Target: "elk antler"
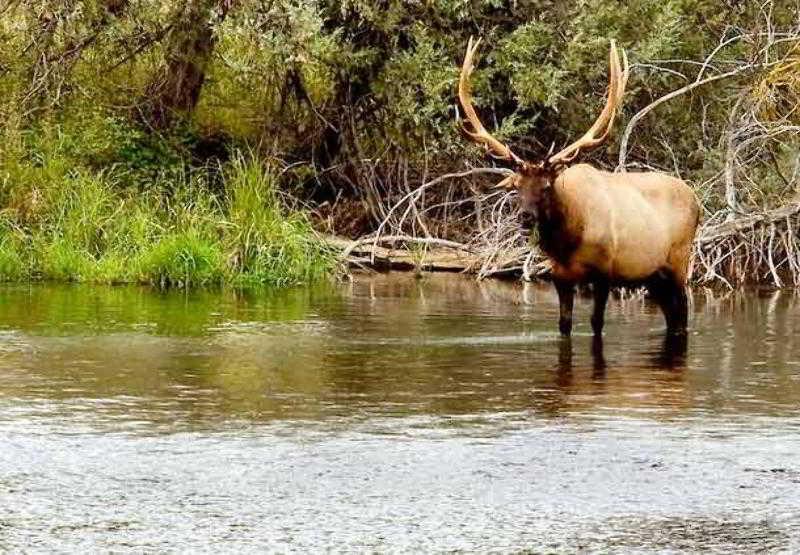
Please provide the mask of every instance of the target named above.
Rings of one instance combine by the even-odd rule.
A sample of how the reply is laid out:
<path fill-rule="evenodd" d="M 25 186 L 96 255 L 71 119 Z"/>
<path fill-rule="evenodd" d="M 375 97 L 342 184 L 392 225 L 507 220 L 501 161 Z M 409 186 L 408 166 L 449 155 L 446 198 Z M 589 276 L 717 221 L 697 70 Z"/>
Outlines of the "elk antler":
<path fill-rule="evenodd" d="M 473 59 L 481 40 L 480 38 L 474 43 L 470 36 L 460 76 L 458 90 L 458 96 L 466 118 L 473 130 L 464 129 L 465 133 L 474 141 L 485 145 L 491 154 L 498 158 L 512 161 L 519 165 L 523 164 L 523 160 L 511 151 L 509 147 L 498 140 L 487 131 L 480 121 L 472 105 L 469 79 L 473 69 Z"/>
<path fill-rule="evenodd" d="M 548 164 L 553 165 L 569 163 L 578 155 L 580 151 L 597 147 L 605 141 L 612 128 L 617 110 L 623 98 L 629 74 L 628 60 L 624 49 L 622 49 L 623 69 L 621 69 L 615 41 L 611 40 L 610 52 L 609 84 L 606 104 L 600 115 L 591 127 L 583 136 L 548 159 Z"/>

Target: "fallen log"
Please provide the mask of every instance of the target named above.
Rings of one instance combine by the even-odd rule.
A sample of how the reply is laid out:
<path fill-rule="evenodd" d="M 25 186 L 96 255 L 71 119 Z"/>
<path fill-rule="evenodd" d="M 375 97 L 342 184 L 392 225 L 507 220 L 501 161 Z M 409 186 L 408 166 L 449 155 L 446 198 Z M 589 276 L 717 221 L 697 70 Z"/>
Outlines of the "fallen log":
<path fill-rule="evenodd" d="M 342 260 L 351 267 L 372 269 L 380 271 L 397 270 L 408 271 L 412 270 L 450 272 L 468 272 L 480 265 L 481 259 L 466 246 L 456 242 L 433 238 L 416 238 L 409 236 L 385 236 L 377 239 L 373 237 L 353 240 L 328 235 L 325 240 L 328 245 L 340 252 Z M 393 247 L 397 244 L 418 244 L 423 246 L 418 250 L 413 250 L 406 247 Z"/>
<path fill-rule="evenodd" d="M 749 214 L 719 224 L 703 227 L 696 241 L 696 245 L 701 248 L 707 244 L 734 236 L 743 232 L 749 231 L 762 226 L 766 226 L 783 221 L 800 213 L 800 202 L 794 202 L 788 205 L 764 212 Z"/>

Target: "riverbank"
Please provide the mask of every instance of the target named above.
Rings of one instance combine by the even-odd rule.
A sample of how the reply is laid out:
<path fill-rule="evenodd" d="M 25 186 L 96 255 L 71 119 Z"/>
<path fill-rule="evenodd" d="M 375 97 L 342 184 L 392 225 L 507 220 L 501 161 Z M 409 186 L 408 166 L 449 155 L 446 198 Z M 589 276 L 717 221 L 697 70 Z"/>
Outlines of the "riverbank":
<path fill-rule="evenodd" d="M 275 172 L 268 166 L 240 155 L 216 169 L 165 176 L 143 189 L 121 184 L 114 166 L 105 171 L 87 172 L 66 168 L 59 158 L 44 160 L 42 164 L 5 164 L 5 178 L 0 184 L 0 197 L 4 201 L 0 219 L 0 281 L 53 281 L 99 283 L 141 283 L 167 287 L 183 287 L 225 284 L 236 286 L 287 286 L 316 281 L 332 274 L 337 264 L 335 254 L 313 230 L 308 216 L 278 191 Z"/>

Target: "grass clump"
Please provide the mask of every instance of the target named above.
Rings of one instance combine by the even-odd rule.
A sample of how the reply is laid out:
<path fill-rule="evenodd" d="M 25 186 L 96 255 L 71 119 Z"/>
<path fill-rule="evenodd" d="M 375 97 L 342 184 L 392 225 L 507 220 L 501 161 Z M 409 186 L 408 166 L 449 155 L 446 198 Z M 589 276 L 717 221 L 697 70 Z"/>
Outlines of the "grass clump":
<path fill-rule="evenodd" d="M 18 281 L 27 277 L 25 264 L 21 255 L 15 247 L 8 241 L 4 240 L 0 240 L 0 281 Z"/>
<path fill-rule="evenodd" d="M 40 133 L 33 148 L 23 149 L 0 159 L 0 199 L 3 203 L 0 225 L 0 280 L 13 281 L 32 279 L 102 283 L 140 282 L 165 287 L 189 287 L 228 284 L 235 286 L 285 286 L 316 281 L 334 272 L 334 258 L 311 228 L 308 218 L 279 193 L 276 172 L 252 158 L 236 154 L 231 161 L 213 168 L 187 167 L 160 173 L 111 154 L 103 154 L 111 163 L 97 169 L 98 157 L 81 154 L 79 140 L 65 132 Z"/>
<path fill-rule="evenodd" d="M 172 286 L 177 287 L 200 286 L 219 283 L 224 273 L 222 252 L 217 243 L 201 236 L 194 231 L 184 232 L 177 231 L 167 234 L 140 255 L 139 266 L 140 280 L 164 287 Z"/>
<path fill-rule="evenodd" d="M 225 176 L 228 207 L 229 226 L 226 230 L 225 242 L 229 255 L 229 278 L 236 285 L 287 285 L 317 280 L 333 271 L 334 259 L 332 254 L 315 235 L 306 216 L 298 210 L 285 210 L 278 194 L 274 175 L 269 169 L 242 157 L 238 157 L 232 163 Z"/>
<path fill-rule="evenodd" d="M 51 243 L 45 243 L 37 250 L 40 254 L 38 268 L 38 274 L 44 279 L 62 281 L 88 281 L 92 272 L 93 258 L 86 252 L 81 250 L 74 244 L 65 239 L 61 238 Z"/>

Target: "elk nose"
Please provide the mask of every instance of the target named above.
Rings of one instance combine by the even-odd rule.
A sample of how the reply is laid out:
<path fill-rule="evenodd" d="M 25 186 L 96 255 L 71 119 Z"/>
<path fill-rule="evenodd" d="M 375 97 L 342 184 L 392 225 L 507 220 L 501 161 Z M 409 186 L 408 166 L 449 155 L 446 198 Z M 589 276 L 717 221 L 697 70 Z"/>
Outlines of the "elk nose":
<path fill-rule="evenodd" d="M 518 216 L 518 222 L 520 226 L 524 229 L 529 230 L 533 228 L 535 221 L 534 215 L 530 212 L 526 211 L 521 211 Z"/>

